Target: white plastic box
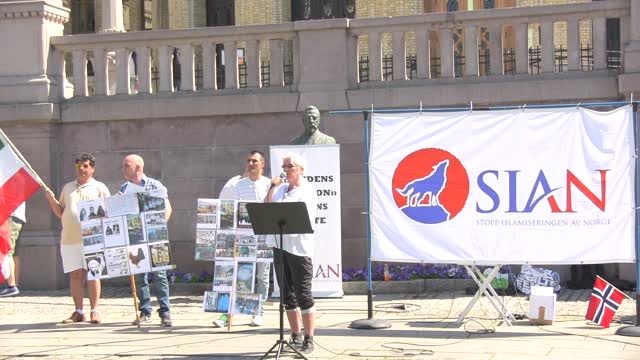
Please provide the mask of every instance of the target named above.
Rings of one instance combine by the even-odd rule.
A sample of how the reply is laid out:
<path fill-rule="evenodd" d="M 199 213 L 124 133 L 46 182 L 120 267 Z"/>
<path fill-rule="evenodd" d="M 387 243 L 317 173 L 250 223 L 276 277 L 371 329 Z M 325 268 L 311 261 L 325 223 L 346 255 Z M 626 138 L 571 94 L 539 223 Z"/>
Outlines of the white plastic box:
<path fill-rule="evenodd" d="M 529 319 L 534 323 L 540 325 L 552 325 L 556 315 L 556 295 L 553 291 L 553 287 L 531 286 Z"/>

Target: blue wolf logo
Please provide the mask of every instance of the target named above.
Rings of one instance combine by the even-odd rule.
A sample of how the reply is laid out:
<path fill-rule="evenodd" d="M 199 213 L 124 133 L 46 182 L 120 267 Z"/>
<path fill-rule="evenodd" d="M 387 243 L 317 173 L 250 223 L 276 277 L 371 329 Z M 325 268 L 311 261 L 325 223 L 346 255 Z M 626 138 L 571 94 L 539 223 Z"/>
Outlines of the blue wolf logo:
<path fill-rule="evenodd" d="M 447 169 L 449 165 L 449 160 L 444 160 L 433 166 L 433 171 L 425 177 L 413 180 L 406 185 L 404 189 L 395 188 L 397 192 L 407 198 L 407 207 L 432 206 L 440 206 L 439 195 L 444 189 L 447 182 Z M 420 205 L 427 195 L 429 198 L 429 205 Z"/>

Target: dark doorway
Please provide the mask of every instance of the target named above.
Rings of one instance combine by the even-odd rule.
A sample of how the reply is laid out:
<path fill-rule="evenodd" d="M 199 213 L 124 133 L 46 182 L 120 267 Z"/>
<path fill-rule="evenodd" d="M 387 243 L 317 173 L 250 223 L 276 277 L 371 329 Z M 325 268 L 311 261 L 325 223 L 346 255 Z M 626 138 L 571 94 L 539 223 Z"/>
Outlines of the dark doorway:
<path fill-rule="evenodd" d="M 231 26 L 235 25 L 235 4 L 234 0 L 206 0 L 206 16 L 207 26 L 211 27 L 220 26 Z"/>

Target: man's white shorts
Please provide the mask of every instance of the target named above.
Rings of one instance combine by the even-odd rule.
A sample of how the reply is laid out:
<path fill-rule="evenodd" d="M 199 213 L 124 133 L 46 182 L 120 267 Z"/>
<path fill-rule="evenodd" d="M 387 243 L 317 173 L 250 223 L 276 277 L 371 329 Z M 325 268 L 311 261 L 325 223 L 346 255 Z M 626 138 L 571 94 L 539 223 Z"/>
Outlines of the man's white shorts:
<path fill-rule="evenodd" d="M 83 247 L 81 243 L 76 245 L 61 245 L 60 251 L 63 265 L 63 269 L 64 273 L 69 273 L 75 270 L 81 269 L 85 269 L 84 257 L 83 252 Z"/>

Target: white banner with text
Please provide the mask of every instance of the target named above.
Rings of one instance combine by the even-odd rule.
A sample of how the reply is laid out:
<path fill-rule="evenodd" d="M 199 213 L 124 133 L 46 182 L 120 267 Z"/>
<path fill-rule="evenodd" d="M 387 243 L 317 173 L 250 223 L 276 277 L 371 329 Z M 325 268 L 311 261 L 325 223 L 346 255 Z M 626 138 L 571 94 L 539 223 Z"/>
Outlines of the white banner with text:
<path fill-rule="evenodd" d="M 631 105 L 607 112 L 598 112 L 582 108 L 562 108 L 463 112 L 373 114 L 370 165 L 372 260 L 381 261 L 471 264 L 579 264 L 635 261 L 634 240 L 634 137 Z"/>
<path fill-rule="evenodd" d="M 283 146 L 270 146 L 270 165 L 272 177 L 281 173 L 282 157 L 289 153 L 299 154 L 307 163 L 304 172 L 305 179 L 316 189 L 318 196 L 318 207 L 315 222 L 315 243 L 313 261 L 314 276 L 312 284 L 313 297 L 343 297 L 342 282 L 341 243 L 341 204 L 340 181 L 340 145 L 283 145 Z"/>

